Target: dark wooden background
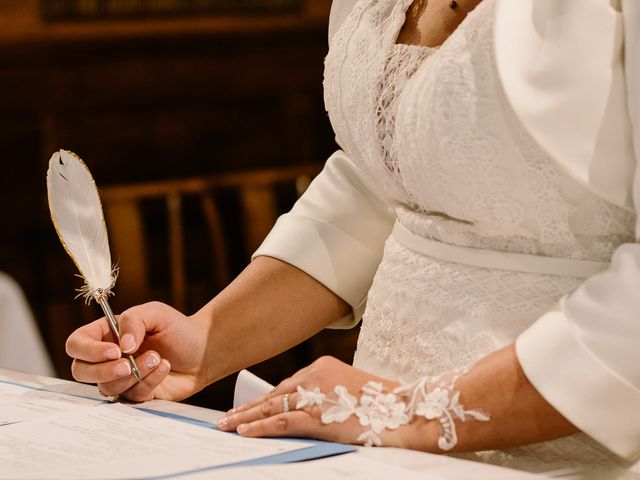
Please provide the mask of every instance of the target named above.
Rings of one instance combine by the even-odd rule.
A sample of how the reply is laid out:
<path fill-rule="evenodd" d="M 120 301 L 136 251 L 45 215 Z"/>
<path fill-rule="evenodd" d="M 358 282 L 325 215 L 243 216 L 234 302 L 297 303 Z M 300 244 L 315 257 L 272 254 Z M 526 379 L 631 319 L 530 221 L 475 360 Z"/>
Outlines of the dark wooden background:
<path fill-rule="evenodd" d="M 207 15 L 45 23 L 39 14 L 37 0 L 3 0 L 0 4 L 0 151 L 3 157 L 0 179 L 0 269 L 15 277 L 27 294 L 60 377 L 69 378 L 69 360 L 64 353 L 64 340 L 73 329 L 100 314 L 97 310 L 72 299 L 78 284 L 73 265 L 61 247 L 50 222 L 46 201 L 45 176 L 48 159 L 57 148 L 74 150 L 87 162 L 99 186 L 164 179 L 175 179 L 260 168 L 323 162 L 335 147 L 322 100 L 323 59 L 327 49 L 326 26 L 331 0 L 303 0 L 298 13 L 279 15 Z M 356 333 L 327 332 L 254 370 L 275 383 L 322 353 L 331 353 L 350 361 Z M 230 403 L 231 378 L 191 400 L 197 403 L 224 409 Z M 237 272 L 247 263 L 250 254 L 238 243 L 233 253 L 233 269 Z M 230 201 L 226 217 L 234 219 L 234 204 Z M 217 292 L 211 290 L 201 300 L 201 304 Z"/>

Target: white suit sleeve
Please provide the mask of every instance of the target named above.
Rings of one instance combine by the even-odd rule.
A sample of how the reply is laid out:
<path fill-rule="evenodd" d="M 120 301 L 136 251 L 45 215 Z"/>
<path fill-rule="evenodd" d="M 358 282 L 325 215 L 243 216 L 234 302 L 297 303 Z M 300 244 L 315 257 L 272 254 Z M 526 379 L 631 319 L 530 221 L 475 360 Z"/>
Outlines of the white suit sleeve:
<path fill-rule="evenodd" d="M 384 243 L 393 225 L 393 217 L 384 204 L 363 182 L 351 160 L 341 151 L 337 151 L 329 159 L 323 169 L 289 213 L 281 216 L 272 230 L 253 256 L 268 256 L 282 260 L 304 271 L 351 305 L 354 313 L 332 324 L 330 328 L 350 328 L 359 321 L 373 277 L 382 257 Z"/>
<path fill-rule="evenodd" d="M 636 224 L 636 243 L 622 245 L 615 252 L 609 269 L 589 278 L 575 291 L 560 302 L 557 309 L 547 313 L 517 339 L 516 348 L 519 360 L 527 377 L 544 398 L 577 427 L 618 455 L 631 461 L 640 458 L 640 246 L 638 240 L 640 225 Z M 640 57 L 640 4 L 635 0 L 624 0 L 623 5 L 625 28 L 626 68 L 629 111 L 634 129 L 634 146 L 637 159 L 640 152 Z M 636 212 L 640 211 L 640 175 L 637 167 L 634 182 L 634 200 Z"/>

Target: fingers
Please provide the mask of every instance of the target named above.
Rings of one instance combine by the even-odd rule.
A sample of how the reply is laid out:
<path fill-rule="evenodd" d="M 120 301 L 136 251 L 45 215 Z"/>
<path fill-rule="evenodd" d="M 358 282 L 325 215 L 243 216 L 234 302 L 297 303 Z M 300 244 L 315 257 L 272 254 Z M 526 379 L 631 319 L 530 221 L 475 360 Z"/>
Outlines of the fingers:
<path fill-rule="evenodd" d="M 140 382 L 136 381 L 132 387 L 121 395 L 134 402 L 142 402 L 154 399 L 154 392 L 156 388 L 169 374 L 171 367 L 169 361 L 165 359 L 163 359 L 156 368 L 155 368 Z"/>
<path fill-rule="evenodd" d="M 124 358 L 117 361 L 104 364 L 88 364 L 77 361 L 71 366 L 74 370 L 74 377 L 89 378 L 91 382 L 97 383 L 101 392 L 109 396 L 122 395 L 135 401 L 144 396 L 148 396 L 168 374 L 170 369 L 169 361 L 161 360 L 159 353 L 153 351 L 147 351 L 136 358 L 141 374 L 142 380 L 139 384 L 136 379 L 131 373 L 131 367 L 128 359 Z"/>
<path fill-rule="evenodd" d="M 100 363 L 92 363 L 74 359 L 71 368 L 72 374 L 74 379 L 80 382 L 93 383 L 109 382 L 117 379 L 126 377 L 131 374 L 131 367 L 129 361 L 124 358 L 119 360 Z"/>
<path fill-rule="evenodd" d="M 294 412 L 283 413 L 261 420 L 246 424 L 242 424 L 237 427 L 238 434 L 247 437 L 284 437 L 307 438 L 344 443 L 361 443 L 356 439 L 362 430 L 357 421 L 346 423 L 321 424 L 318 419 L 304 411 L 292 411 Z"/>
<path fill-rule="evenodd" d="M 131 367 L 127 359 L 122 359 L 121 362 L 126 363 L 126 367 L 129 371 L 129 375 L 118 376 L 115 371 L 111 372 L 111 376 L 107 376 L 96 382 L 101 391 L 107 395 L 123 395 L 128 398 L 130 397 L 125 393 L 138 384 L 137 379 L 131 373 Z M 152 389 L 158 385 L 154 382 L 154 377 L 148 378 L 151 373 L 161 364 L 161 357 L 156 351 L 147 351 L 135 358 L 140 370 L 142 380 L 140 383 L 145 383 L 145 385 L 152 385 Z"/>
<path fill-rule="evenodd" d="M 123 353 L 132 353 L 136 352 L 144 340 L 146 332 L 153 331 L 161 327 L 165 320 L 167 307 L 157 302 L 153 302 L 131 308 L 117 317 L 120 327 L 120 340 L 119 345 L 106 319 L 102 318 L 81 327 L 72 333 L 66 341 L 66 351 L 69 356 L 79 361 L 95 363 L 106 362 L 119 359 Z M 92 379 L 73 377 L 80 381 L 100 382 L 97 378 Z"/>
<path fill-rule="evenodd" d="M 242 436 L 253 437 L 305 437 L 347 443 L 358 443 L 358 436 L 362 431 L 357 420 L 353 419 L 347 422 L 341 421 L 335 423 L 325 424 L 320 420 L 321 410 L 317 405 L 307 406 L 301 409 L 294 409 L 299 397 L 298 393 L 290 393 L 270 398 L 263 403 L 241 412 L 228 415 L 218 420 L 218 428 L 223 431 L 235 431 Z"/>
<path fill-rule="evenodd" d="M 120 329 L 120 340 L 119 344 L 122 352 L 130 354 L 136 352 L 144 339 L 146 332 L 154 328 L 153 323 L 153 313 L 149 316 L 149 304 L 133 307 L 123 312 L 118 316 L 118 320 Z M 150 310 L 155 310 L 152 306 Z"/>
<path fill-rule="evenodd" d="M 219 429 L 225 431 L 235 431 L 239 425 L 244 424 L 271 417 L 278 414 L 294 410 L 297 400 L 297 393 L 286 394 L 273 396 L 260 403 L 241 411 L 237 410 L 220 418 L 217 424 Z"/>
<path fill-rule="evenodd" d="M 250 437 L 309 437 L 320 438 L 323 436 L 321 431 L 318 427 L 318 422 L 306 412 L 302 411 L 293 411 L 295 412 L 281 413 L 262 420 L 251 423 L 245 423 L 238 426 L 237 431 L 240 435 Z"/>
<path fill-rule="evenodd" d="M 106 318 L 101 318 L 78 329 L 69 336 L 65 346 L 67 354 L 71 357 L 86 362 L 103 362 L 117 359 L 121 357 L 121 352 L 117 345 L 111 342 L 116 340 L 110 331 Z"/>

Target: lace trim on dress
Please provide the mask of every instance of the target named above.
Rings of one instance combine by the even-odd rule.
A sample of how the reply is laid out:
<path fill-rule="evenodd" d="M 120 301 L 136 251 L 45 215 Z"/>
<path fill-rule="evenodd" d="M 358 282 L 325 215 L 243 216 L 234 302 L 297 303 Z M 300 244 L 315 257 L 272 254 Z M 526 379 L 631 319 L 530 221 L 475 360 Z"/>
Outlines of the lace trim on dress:
<path fill-rule="evenodd" d="M 394 430 L 418 418 L 437 421 L 443 430 L 436 443 L 441 450 L 448 451 L 457 445 L 458 437 L 455 424 L 456 420 L 464 421 L 471 419 L 482 421 L 490 421 L 490 416 L 481 410 L 466 410 L 460 401 L 460 392 L 455 389 L 455 382 L 468 371 L 461 370 L 445 377 L 424 377 L 412 383 L 403 384 L 388 392 L 381 382 L 368 381 L 361 389 L 361 396 L 357 398 L 349 393 L 346 387 L 337 384 L 334 389 L 334 397 L 329 397 L 317 389 L 307 390 L 300 386 L 296 387 L 299 397 L 295 409 L 318 406 L 322 408 L 321 420 L 322 424 L 343 423 L 354 415 L 365 429 L 355 440 L 367 446 L 383 446 L 381 435 L 385 429 Z"/>
<path fill-rule="evenodd" d="M 351 12 L 333 37 L 330 50 L 325 60 L 324 88 L 325 92 L 325 105 L 335 132 L 337 142 L 354 161 L 364 181 L 377 193 L 391 203 L 412 203 L 411 198 L 401 184 L 394 140 L 395 122 L 395 112 L 404 87 L 421 65 L 436 49 L 434 48 L 394 43 L 405 20 L 405 12 L 413 0 L 394 2 L 378 0 L 363 0 L 356 3 Z M 344 60 L 348 58 L 359 58 L 358 65 Z M 375 136 L 376 141 L 361 141 Z"/>
<path fill-rule="evenodd" d="M 382 161 L 387 169 L 392 174 L 398 174 L 400 171 L 397 158 L 394 139 L 395 125 L 395 115 L 400 94 L 404 89 L 405 85 L 411 78 L 418 68 L 435 49 L 427 47 L 399 44 L 393 46 L 385 64 L 377 89 L 379 93 L 376 104 L 375 112 L 376 130 L 380 144 Z"/>

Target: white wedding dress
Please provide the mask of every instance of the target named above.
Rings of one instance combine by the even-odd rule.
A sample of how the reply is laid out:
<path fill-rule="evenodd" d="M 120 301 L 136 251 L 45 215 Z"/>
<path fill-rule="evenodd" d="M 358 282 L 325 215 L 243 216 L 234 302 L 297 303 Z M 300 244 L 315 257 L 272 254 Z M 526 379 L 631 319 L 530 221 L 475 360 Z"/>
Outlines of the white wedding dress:
<path fill-rule="evenodd" d="M 361 0 L 333 37 L 325 71 L 325 102 L 339 144 L 357 166 L 364 182 L 394 209 L 399 223 L 415 234 L 447 244 L 509 252 L 607 263 L 616 247 L 634 239 L 634 214 L 598 197 L 576 182 L 532 140 L 511 110 L 501 86 L 493 57 L 493 0 L 483 0 L 439 49 L 395 43 L 412 0 Z M 424 375 L 436 375 L 469 365 L 496 349 L 513 342 L 517 336 L 584 279 L 574 277 L 493 269 L 440 260 L 413 252 L 391 236 L 386 242 L 384 255 L 370 290 L 354 363 L 357 367 L 385 377 L 408 381 Z M 624 464 L 587 435 L 579 435 L 506 451 L 482 452 L 468 457 L 528 470 L 550 470 L 568 467 Z"/>

